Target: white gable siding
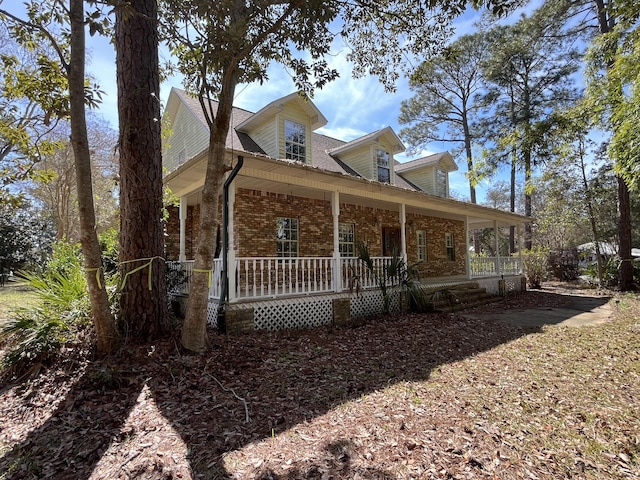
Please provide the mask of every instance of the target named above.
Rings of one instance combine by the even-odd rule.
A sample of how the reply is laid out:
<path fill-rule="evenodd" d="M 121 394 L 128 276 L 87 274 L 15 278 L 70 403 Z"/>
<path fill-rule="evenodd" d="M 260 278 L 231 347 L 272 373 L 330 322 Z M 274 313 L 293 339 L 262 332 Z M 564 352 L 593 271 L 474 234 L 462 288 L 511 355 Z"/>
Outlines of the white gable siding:
<path fill-rule="evenodd" d="M 395 184 L 395 174 L 393 170 L 394 160 L 391 145 L 387 142 L 381 141 L 377 143 L 370 143 L 359 148 L 355 148 L 339 156 L 340 160 L 345 163 L 363 177 L 372 180 L 378 180 L 377 150 L 379 149 L 388 152 L 390 156 L 389 164 L 390 174 L 390 184 Z"/>
<path fill-rule="evenodd" d="M 163 149 L 163 167 L 169 171 L 173 171 L 183 163 L 202 151 L 208 146 L 208 138 L 207 131 L 199 120 L 182 103 L 178 108 L 175 119 L 169 128 L 172 130 L 171 134 L 165 142 Z"/>
<path fill-rule="evenodd" d="M 417 186 L 424 191 L 430 194 L 434 195 L 436 194 L 435 175 L 435 167 L 427 167 L 419 170 L 403 173 L 404 178 L 405 178 L 412 183 Z"/>
<path fill-rule="evenodd" d="M 340 159 L 364 178 L 375 179 L 376 175 L 374 172 L 373 165 L 375 152 L 375 148 L 370 145 L 366 145 L 359 148 L 351 150 L 339 156 Z"/>
<path fill-rule="evenodd" d="M 306 112 L 295 103 L 290 102 L 286 104 L 283 110 L 277 115 L 278 133 L 277 137 L 278 143 L 278 154 L 275 158 L 285 158 L 285 137 L 284 130 L 285 120 L 290 120 L 305 126 L 306 142 L 306 163 L 312 165 L 313 165 L 312 151 L 312 132 L 309 118 Z"/>
<path fill-rule="evenodd" d="M 275 158 L 279 157 L 278 153 L 276 129 L 276 123 L 274 118 L 269 121 L 264 123 L 252 131 L 248 132 L 253 141 L 269 156 Z"/>

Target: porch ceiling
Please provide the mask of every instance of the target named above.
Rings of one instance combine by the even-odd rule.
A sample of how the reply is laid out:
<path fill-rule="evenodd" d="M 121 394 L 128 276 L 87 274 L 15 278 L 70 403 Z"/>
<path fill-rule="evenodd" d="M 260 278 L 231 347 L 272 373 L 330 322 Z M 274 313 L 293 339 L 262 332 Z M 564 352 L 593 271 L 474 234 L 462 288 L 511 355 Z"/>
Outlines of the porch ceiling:
<path fill-rule="evenodd" d="M 313 167 L 289 161 L 258 157 L 247 154 L 243 166 L 235 180 L 237 187 L 279 193 L 329 201 L 334 190 L 340 193 L 340 203 L 349 203 L 394 211 L 399 211 L 401 203 L 405 205 L 407 213 L 412 213 L 468 221 L 469 228 L 492 228 L 495 222 L 500 226 L 516 225 L 532 219 L 526 217 L 474 204 L 439 197 L 415 191 L 400 188 L 343 174 L 330 172 Z M 187 198 L 188 204 L 198 204 L 206 170 L 206 157 L 201 154 L 165 177 L 165 182 L 177 196 Z"/>

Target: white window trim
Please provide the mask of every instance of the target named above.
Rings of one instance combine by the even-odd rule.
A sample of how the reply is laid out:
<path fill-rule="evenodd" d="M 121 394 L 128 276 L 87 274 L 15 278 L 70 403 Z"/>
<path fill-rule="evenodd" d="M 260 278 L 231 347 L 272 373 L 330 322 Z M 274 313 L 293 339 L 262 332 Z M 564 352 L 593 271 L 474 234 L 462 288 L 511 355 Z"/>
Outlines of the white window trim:
<path fill-rule="evenodd" d="M 445 251 L 448 261 L 455 261 L 455 246 L 454 235 L 448 231 L 445 235 Z"/>
<path fill-rule="evenodd" d="M 299 223 L 297 218 L 285 217 L 278 217 L 276 220 L 276 255 L 280 258 L 284 258 L 299 257 Z M 283 231 L 284 236 L 280 237 L 278 230 L 281 220 L 288 220 L 290 224 L 295 223 L 295 239 L 287 238 L 287 235 Z M 281 244 L 288 244 L 289 246 L 287 255 L 282 255 L 285 253 L 285 249 L 280 249 L 277 247 Z M 295 244 L 295 255 L 291 255 L 292 248 Z M 288 231 L 293 231 L 293 228 L 289 228 Z"/>
<path fill-rule="evenodd" d="M 283 127 L 284 129 L 284 158 L 289 159 L 303 163 L 307 163 L 307 154 L 309 150 L 308 144 L 307 125 L 297 122 L 297 121 L 285 118 Z M 303 132 L 304 136 L 304 143 L 300 143 L 295 141 L 290 141 L 287 135 L 287 125 L 288 123 L 292 124 L 297 127 L 302 127 Z M 291 157 L 287 157 L 287 145 L 290 144 L 295 146 L 304 148 L 304 156 L 296 155 L 291 154 Z"/>
<path fill-rule="evenodd" d="M 392 157 L 391 153 L 386 150 L 382 148 L 376 147 L 374 151 L 375 163 L 375 167 L 376 179 L 382 183 L 392 184 L 392 170 L 391 166 L 392 162 Z M 387 183 L 380 180 L 379 175 L 379 168 L 383 168 L 387 170 L 389 179 Z M 378 152 L 384 152 L 387 156 L 387 165 L 380 165 L 379 160 Z"/>
<path fill-rule="evenodd" d="M 339 251 L 341 257 L 354 257 L 356 252 L 355 251 L 355 223 L 345 223 L 341 222 L 339 225 Z M 343 236 L 342 238 L 343 227 L 350 227 L 352 240 L 350 241 L 344 241 Z M 345 255 L 343 246 L 350 246 L 351 253 L 349 255 Z"/>
<path fill-rule="evenodd" d="M 418 261 L 427 261 L 427 253 L 426 230 L 416 230 L 416 234 L 417 254 Z M 421 241 L 422 238 L 422 243 Z"/>

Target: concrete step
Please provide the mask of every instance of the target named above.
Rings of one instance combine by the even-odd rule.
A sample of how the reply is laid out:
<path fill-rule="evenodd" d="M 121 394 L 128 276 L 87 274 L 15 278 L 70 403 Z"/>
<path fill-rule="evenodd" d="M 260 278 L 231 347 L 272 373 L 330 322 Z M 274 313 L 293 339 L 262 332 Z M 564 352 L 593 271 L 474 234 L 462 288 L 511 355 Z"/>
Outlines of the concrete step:
<path fill-rule="evenodd" d="M 431 297 L 428 305 L 429 309 L 436 312 L 451 312 L 482 305 L 500 300 L 500 297 L 488 293 L 475 282 L 463 284 L 430 290 L 426 294 Z"/>

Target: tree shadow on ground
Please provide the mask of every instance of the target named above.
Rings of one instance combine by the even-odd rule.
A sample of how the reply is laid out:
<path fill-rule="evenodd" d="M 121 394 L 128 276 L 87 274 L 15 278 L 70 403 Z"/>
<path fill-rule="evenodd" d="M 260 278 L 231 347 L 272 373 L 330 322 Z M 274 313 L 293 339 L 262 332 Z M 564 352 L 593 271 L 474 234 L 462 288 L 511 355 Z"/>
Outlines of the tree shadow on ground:
<path fill-rule="evenodd" d="M 42 478 L 66 479 L 113 478 L 231 478 L 224 463 L 224 454 L 272 437 L 301 423 L 310 421 L 340 405 L 396 383 L 428 380 L 434 368 L 466 358 L 539 330 L 455 315 L 411 314 L 405 316 L 378 318 L 358 326 L 272 333 L 260 333 L 228 338 L 211 333 L 212 348 L 207 356 L 182 355 L 173 337 L 152 347 L 129 347 L 113 357 L 91 363 L 84 374 L 67 393 L 52 415 L 0 458 L 0 477 L 21 479 Z M 334 439 L 325 446 L 326 456 L 313 459 L 297 458 L 285 477 L 258 467 L 250 478 L 322 478 L 321 472 L 329 472 L 336 478 L 393 478 L 385 470 L 361 472 L 350 463 L 348 440 Z M 178 450 L 185 452 L 183 460 L 167 457 Z M 154 421 L 154 408 L 167 422 Z M 47 401 L 41 391 L 37 401 Z"/>

